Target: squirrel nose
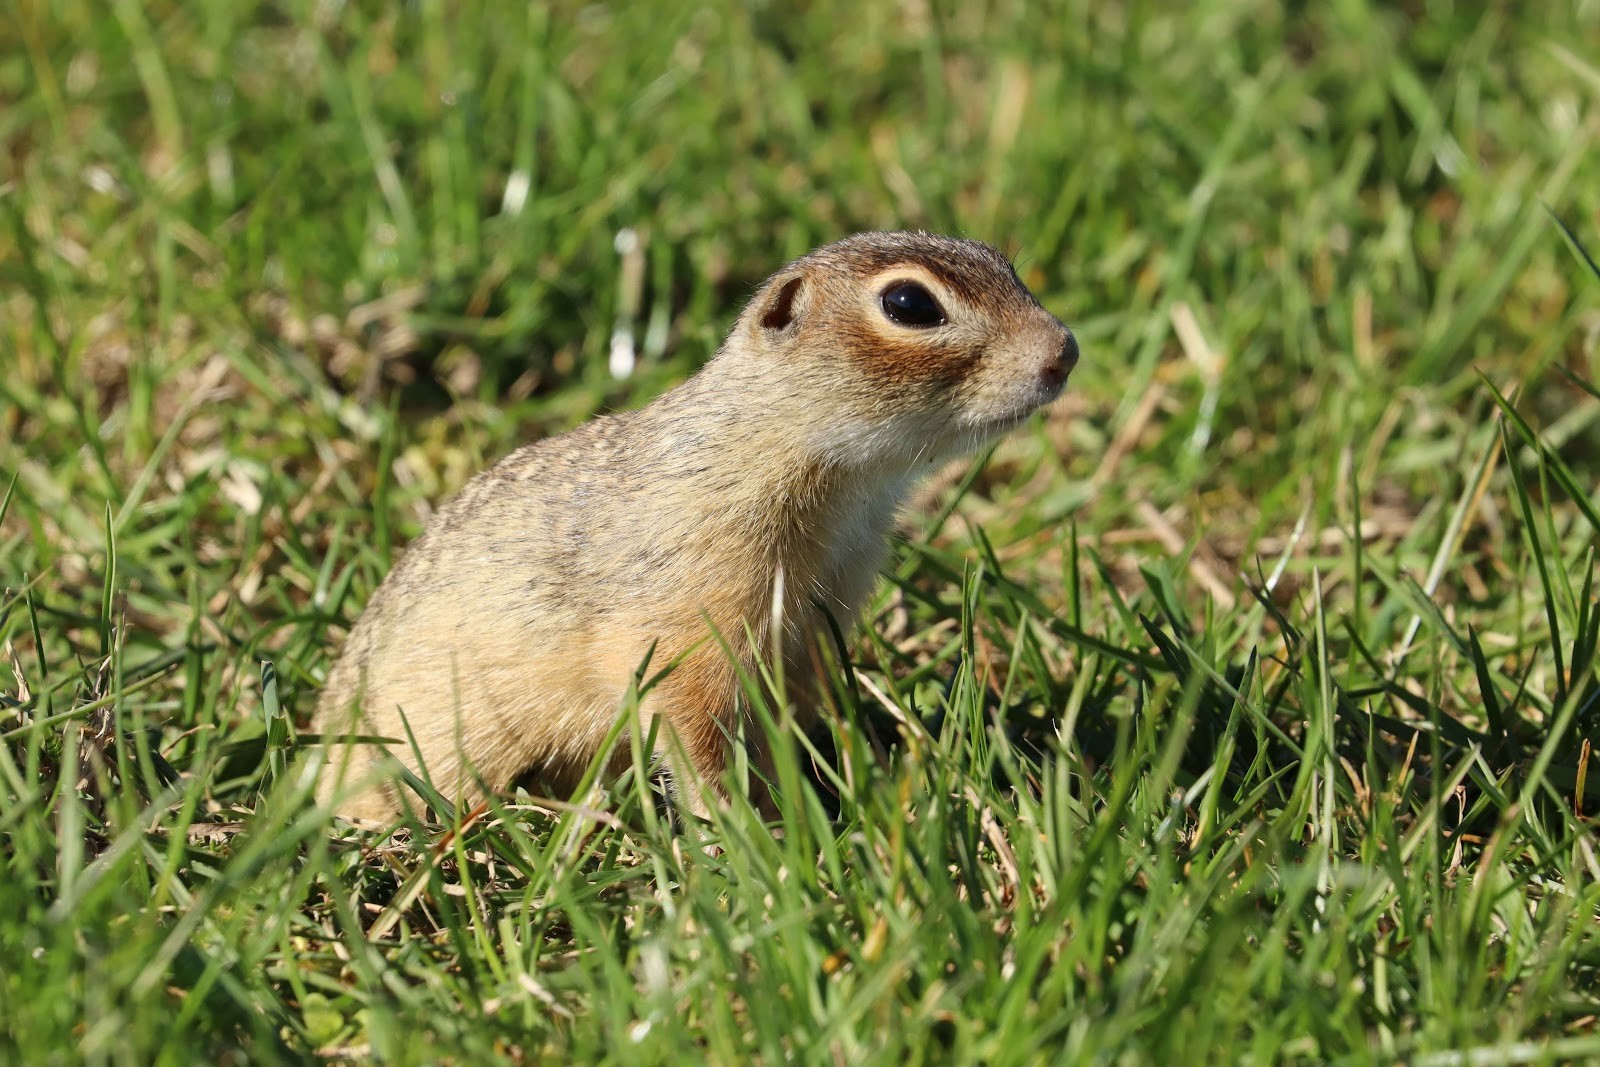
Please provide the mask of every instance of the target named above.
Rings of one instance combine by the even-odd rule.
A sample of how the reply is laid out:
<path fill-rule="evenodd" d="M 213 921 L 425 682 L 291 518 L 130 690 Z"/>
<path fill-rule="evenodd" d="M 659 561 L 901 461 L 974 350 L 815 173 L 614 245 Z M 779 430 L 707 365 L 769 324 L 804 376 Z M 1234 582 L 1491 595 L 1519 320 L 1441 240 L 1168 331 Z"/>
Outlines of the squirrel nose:
<path fill-rule="evenodd" d="M 1044 367 L 1042 375 L 1048 385 L 1055 387 L 1063 385 L 1067 376 L 1079 361 L 1079 348 L 1075 337 L 1070 329 L 1065 329 L 1065 337 L 1057 354 Z"/>

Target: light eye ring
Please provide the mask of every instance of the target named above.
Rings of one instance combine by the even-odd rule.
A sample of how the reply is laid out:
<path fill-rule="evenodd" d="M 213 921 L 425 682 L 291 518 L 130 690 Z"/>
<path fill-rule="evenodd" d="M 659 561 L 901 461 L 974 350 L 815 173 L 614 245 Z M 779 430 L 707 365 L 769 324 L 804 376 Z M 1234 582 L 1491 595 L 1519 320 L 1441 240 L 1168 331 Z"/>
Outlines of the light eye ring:
<path fill-rule="evenodd" d="M 882 290 L 879 300 L 880 307 L 885 317 L 897 325 L 913 329 L 930 329 L 943 325 L 948 321 L 945 312 L 935 297 L 921 283 L 908 279 L 900 279 L 892 282 Z"/>

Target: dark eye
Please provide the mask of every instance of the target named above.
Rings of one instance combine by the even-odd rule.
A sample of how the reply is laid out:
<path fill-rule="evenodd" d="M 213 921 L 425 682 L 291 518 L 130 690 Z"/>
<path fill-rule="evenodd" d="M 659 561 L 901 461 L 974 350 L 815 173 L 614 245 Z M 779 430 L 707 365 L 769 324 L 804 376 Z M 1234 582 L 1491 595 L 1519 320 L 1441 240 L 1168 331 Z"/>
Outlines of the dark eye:
<path fill-rule="evenodd" d="M 893 285 L 884 291 L 881 298 L 882 309 L 890 320 L 906 327 L 923 328 L 941 325 L 946 321 L 944 312 L 931 294 L 922 286 L 913 282 L 901 282 Z"/>

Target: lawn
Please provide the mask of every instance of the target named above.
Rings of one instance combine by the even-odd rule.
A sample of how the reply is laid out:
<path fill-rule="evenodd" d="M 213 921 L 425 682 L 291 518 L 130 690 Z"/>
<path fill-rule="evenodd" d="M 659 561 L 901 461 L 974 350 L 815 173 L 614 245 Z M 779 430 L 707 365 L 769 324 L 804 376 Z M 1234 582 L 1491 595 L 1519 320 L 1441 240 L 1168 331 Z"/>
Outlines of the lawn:
<path fill-rule="evenodd" d="M 1600 255 L 1600 7 L 1593 3 L 897 2 L 592 4 L 19 0 L 0 18 L 0 1061 L 23 1063 L 1365 1063 L 1492 1065 L 1600 1059 L 1600 766 L 1587 780 L 1600 717 L 1595 545 L 1600 522 L 1600 275 L 1581 250 Z M 334 822 L 311 799 L 305 725 L 332 654 L 374 586 L 439 501 L 515 444 L 651 398 L 705 361 L 755 285 L 789 257 L 856 230 L 902 226 L 994 242 L 1083 346 L 1067 396 L 987 455 L 939 474 L 908 511 L 889 573 L 825 685 L 824 728 L 780 747 L 781 835 L 736 803 L 702 832 L 677 824 L 649 767 L 566 796 L 511 795 L 488 810 L 366 835 Z M 637 365 L 619 376 L 610 355 L 626 337 Z"/>

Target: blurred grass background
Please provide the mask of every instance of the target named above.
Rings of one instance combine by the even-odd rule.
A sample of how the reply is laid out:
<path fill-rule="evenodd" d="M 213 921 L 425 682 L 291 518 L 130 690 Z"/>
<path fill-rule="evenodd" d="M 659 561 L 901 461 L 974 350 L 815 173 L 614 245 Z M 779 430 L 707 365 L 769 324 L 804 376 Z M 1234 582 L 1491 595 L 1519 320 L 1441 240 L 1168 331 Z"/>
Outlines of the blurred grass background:
<path fill-rule="evenodd" d="M 18 2 L 0 14 L 0 834 L 0 1016 L 20 1062 L 552 1059 L 831 1056 L 837 1061 L 1294 1061 L 1537 1062 L 1598 1054 L 1588 741 L 1595 718 L 1593 559 L 1600 287 L 1551 218 L 1600 245 L 1600 4 L 1150 2 L 697 4 Z M 637 778 L 612 789 L 608 819 L 546 813 L 380 843 L 329 830 L 290 769 L 291 735 L 346 624 L 433 504 L 514 444 L 654 395 L 707 359 L 748 293 L 785 259 L 854 230 L 901 226 L 994 242 L 1083 344 L 1069 396 L 988 460 L 940 477 L 907 519 L 908 541 L 853 653 L 865 690 L 841 685 L 835 759 L 856 774 L 779 843 L 730 814 L 724 860 L 686 859 Z M 897 755 L 881 766 L 847 724 L 875 716 Z M 621 380 L 607 366 L 618 338 L 633 338 L 638 370 Z"/>

